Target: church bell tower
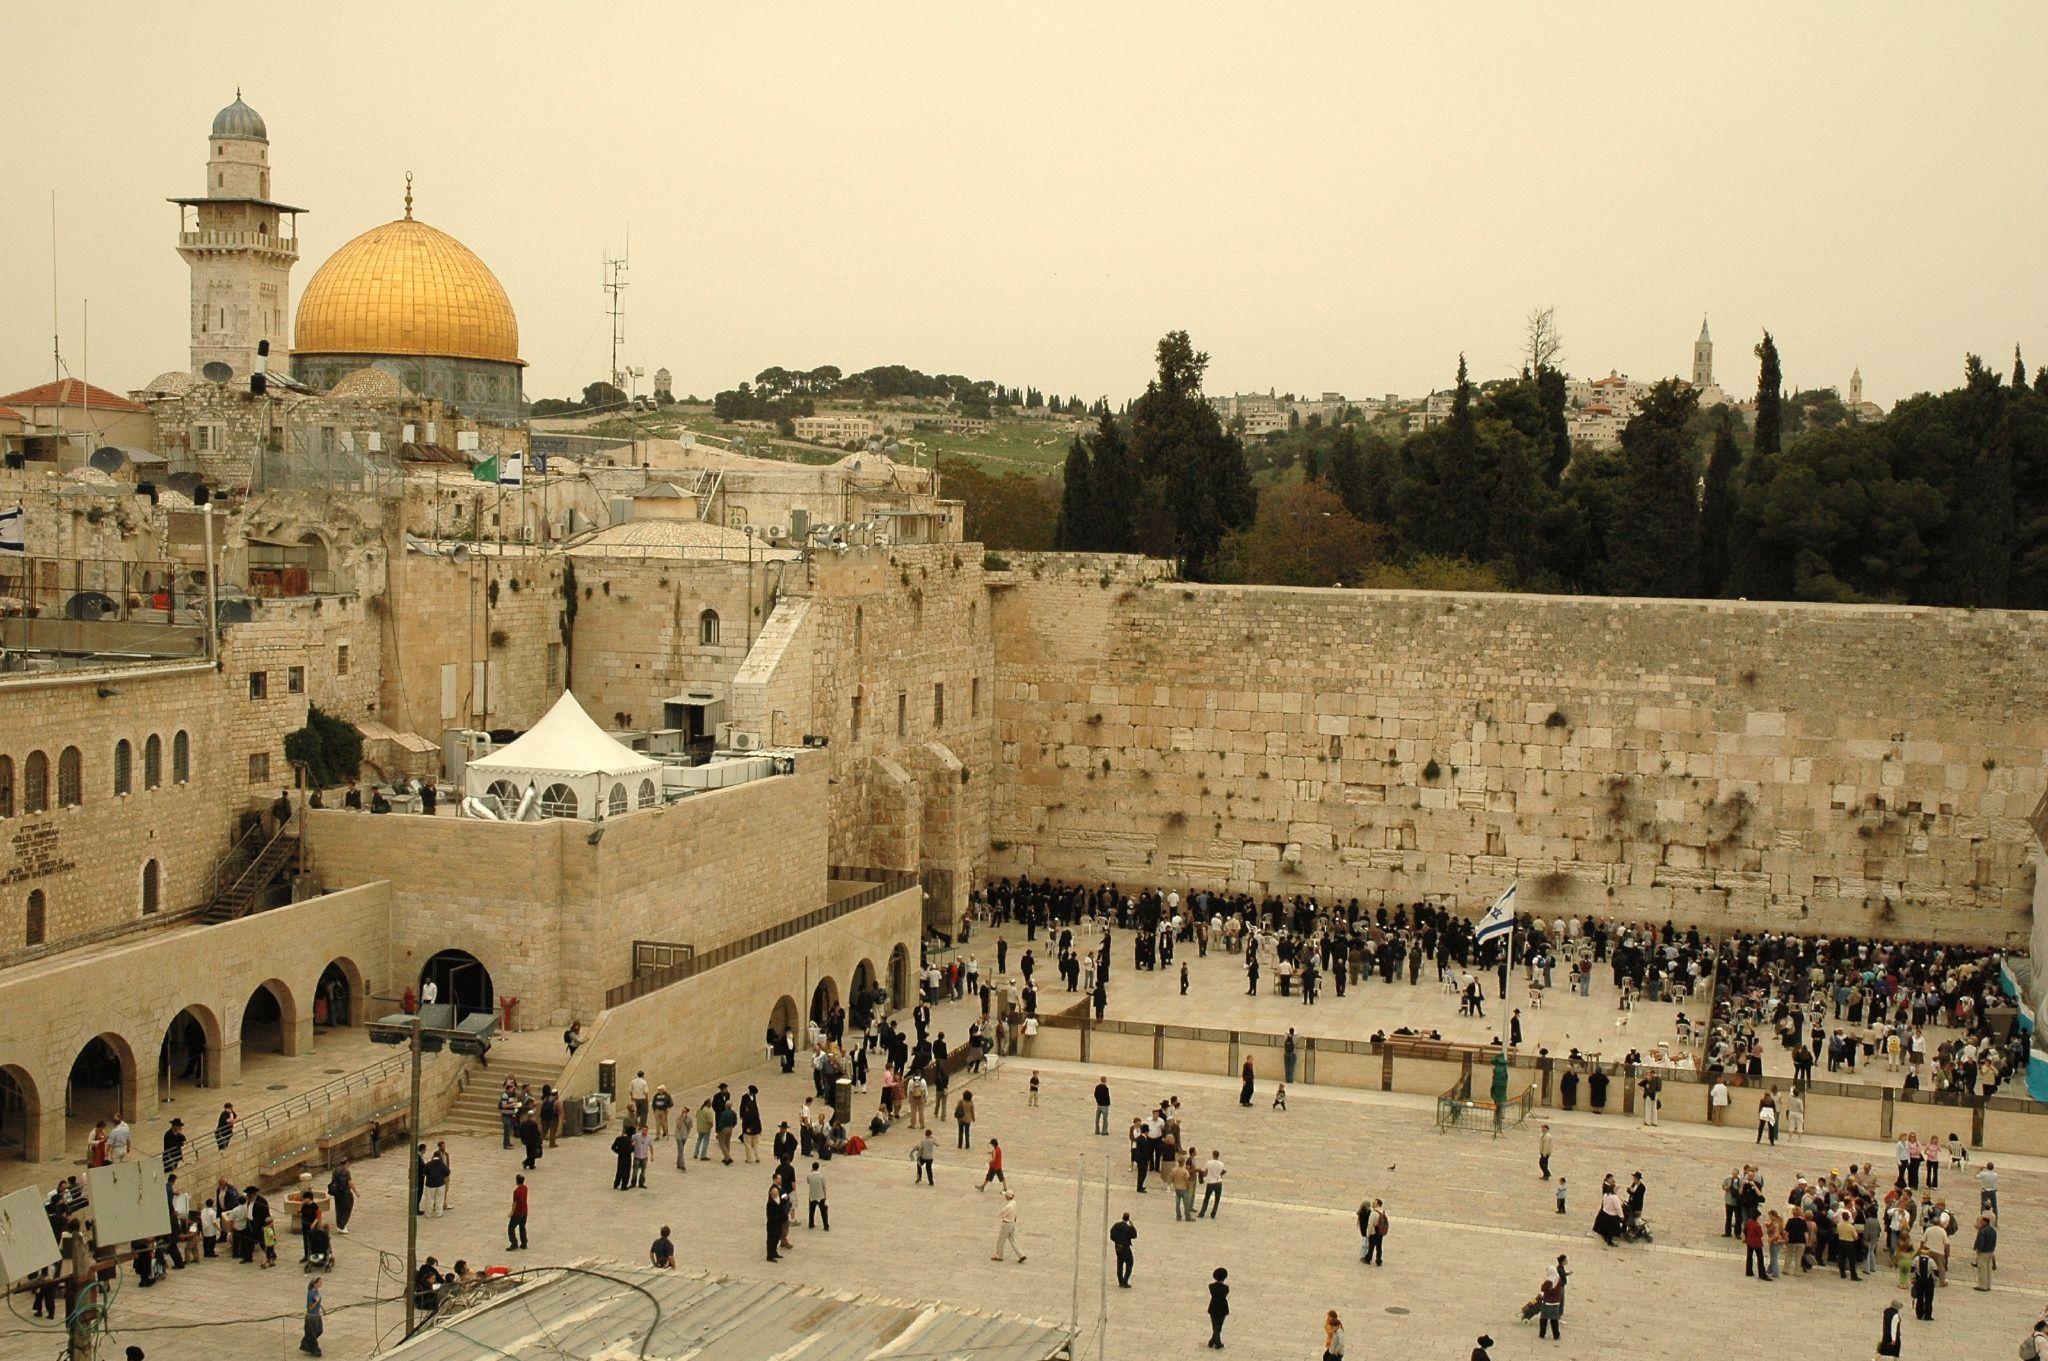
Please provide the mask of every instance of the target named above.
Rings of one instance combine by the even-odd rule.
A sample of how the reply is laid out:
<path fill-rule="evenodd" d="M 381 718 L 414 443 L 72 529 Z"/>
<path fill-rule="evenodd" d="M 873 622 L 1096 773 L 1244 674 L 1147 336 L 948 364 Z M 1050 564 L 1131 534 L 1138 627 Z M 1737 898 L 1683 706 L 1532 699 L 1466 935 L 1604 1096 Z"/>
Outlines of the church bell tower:
<path fill-rule="evenodd" d="M 190 268 L 190 367 L 196 375 L 216 361 L 229 367 L 232 382 L 245 384 L 258 366 L 258 343 L 269 342 L 268 369 L 288 372 L 291 268 L 297 259 L 296 215 L 305 210 L 272 200 L 267 132 L 263 119 L 242 100 L 238 89 L 235 101 L 215 115 L 209 139 L 204 195 L 170 200 L 182 208 L 177 249 Z"/>
<path fill-rule="evenodd" d="M 1691 383 L 1694 389 L 1703 391 L 1713 386 L 1712 367 L 1712 345 L 1706 319 L 1703 318 L 1702 327 L 1698 338 L 1695 342 Z"/>

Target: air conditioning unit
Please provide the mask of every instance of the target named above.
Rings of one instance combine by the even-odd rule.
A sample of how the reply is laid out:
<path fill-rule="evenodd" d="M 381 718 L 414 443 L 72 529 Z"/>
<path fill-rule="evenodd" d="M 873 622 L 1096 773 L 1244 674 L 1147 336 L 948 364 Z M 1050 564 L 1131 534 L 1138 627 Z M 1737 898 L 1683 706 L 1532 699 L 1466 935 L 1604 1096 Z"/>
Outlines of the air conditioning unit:
<path fill-rule="evenodd" d="M 367 449 L 371 452 L 382 452 L 381 432 L 375 431 L 369 431 L 367 437 Z"/>
<path fill-rule="evenodd" d="M 410 422 L 402 425 L 401 442 L 409 444 L 416 442 L 416 426 Z"/>
<path fill-rule="evenodd" d="M 756 751 L 762 747 L 762 739 L 758 733 L 734 730 L 730 732 L 728 746 L 730 750 L 741 751 Z"/>
<path fill-rule="evenodd" d="M 785 536 L 785 531 L 784 526 L 771 526 L 768 532 L 768 537 L 771 542 L 784 540 Z"/>

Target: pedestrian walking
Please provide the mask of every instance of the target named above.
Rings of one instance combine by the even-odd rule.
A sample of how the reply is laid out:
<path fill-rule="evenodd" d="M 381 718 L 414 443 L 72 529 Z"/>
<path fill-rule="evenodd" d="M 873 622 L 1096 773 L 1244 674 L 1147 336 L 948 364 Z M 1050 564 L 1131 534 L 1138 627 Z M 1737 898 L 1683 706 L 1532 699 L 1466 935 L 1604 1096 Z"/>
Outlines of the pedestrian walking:
<path fill-rule="evenodd" d="M 302 1352 L 315 1357 L 321 1356 L 320 1338 L 324 1332 L 324 1277 L 316 1276 L 308 1284 L 305 1297 L 303 1334 L 298 1347 Z M 131 1354 L 140 1356 L 139 1349 L 129 1348 Z"/>
<path fill-rule="evenodd" d="M 645 1190 L 648 1165 L 651 1159 L 653 1144 L 647 1129 L 643 1126 L 634 1130 L 631 1137 L 631 1187 Z"/>
<path fill-rule="evenodd" d="M 1241 1088 L 1239 1096 L 1239 1105 L 1248 1109 L 1252 1104 L 1255 1082 L 1255 1073 L 1253 1061 L 1249 1056 L 1244 1059 L 1241 1071 Z"/>
<path fill-rule="evenodd" d="M 934 1169 L 936 1142 L 931 1129 L 925 1129 L 921 1141 L 913 1147 L 913 1157 L 916 1165 L 915 1170 L 914 1185 L 920 1181 L 935 1186 Z"/>
<path fill-rule="evenodd" d="M 1538 1291 L 1539 1340 L 1547 1335 L 1554 1340 L 1561 1340 L 1562 1284 L 1555 1276 L 1548 1276 Z"/>
<path fill-rule="evenodd" d="M 998 1140 L 992 1138 L 989 1142 L 990 1149 L 987 1167 L 983 1181 L 978 1189 L 984 1192 L 991 1181 L 1000 1182 L 1006 1189 L 1007 1185 L 1003 1162 L 1003 1152 Z"/>
<path fill-rule="evenodd" d="M 1383 1241 L 1388 1229 L 1389 1221 L 1381 1200 L 1376 1198 L 1371 1201 L 1365 1220 L 1365 1249 L 1364 1262 L 1384 1267 Z"/>
<path fill-rule="evenodd" d="M 1228 1273 L 1226 1268 L 1219 1267 L 1214 1269 L 1208 1288 L 1209 1296 L 1207 1311 L 1211 1326 L 1211 1336 L 1207 1344 L 1210 1349 L 1224 1349 L 1222 1335 L 1225 1322 L 1230 1311 L 1229 1302 L 1230 1288 L 1227 1283 Z"/>
<path fill-rule="evenodd" d="M 1540 1129 L 1538 1156 L 1539 1172 L 1543 1180 L 1547 1181 L 1551 1179 L 1550 1163 L 1553 1151 L 1551 1128 L 1548 1123 L 1542 1123 Z"/>
<path fill-rule="evenodd" d="M 1878 1357 L 1901 1357 L 1903 1337 L 1902 1319 L 1896 1301 L 1888 1301 L 1881 1317 L 1880 1338 L 1876 1348 Z"/>
<path fill-rule="evenodd" d="M 957 1129 L 957 1147 L 963 1150 L 971 1148 L 971 1132 L 975 1117 L 975 1109 L 971 1090 L 965 1090 L 957 1102 L 953 1113 Z"/>
<path fill-rule="evenodd" d="M 633 1150 L 633 1127 L 627 1124 L 610 1146 L 615 1156 L 615 1171 L 613 1189 L 621 1191 L 631 1188 Z"/>
<path fill-rule="evenodd" d="M 806 1179 L 808 1206 L 807 1228 L 817 1229 L 821 1223 L 825 1232 L 830 1231 L 826 1178 L 818 1161 L 813 1161 Z"/>
<path fill-rule="evenodd" d="M 643 1128 L 647 1128 L 650 1122 L 651 1088 L 643 1070 L 637 1070 L 635 1076 L 629 1084 L 629 1094 L 630 1108 L 637 1126 Z"/>
<path fill-rule="evenodd" d="M 1997 1228 L 1990 1215 L 1980 1213 L 1973 1241 L 1974 1261 L 1977 1283 L 1974 1289 L 1981 1292 L 1989 1292 L 1992 1288 L 1997 1240 Z"/>
<path fill-rule="evenodd" d="M 524 1174 L 516 1174 L 508 1220 L 508 1250 L 524 1250 L 528 1247 L 527 1228 L 529 1205 L 529 1191 Z"/>
<path fill-rule="evenodd" d="M 1016 1252 L 1017 1263 L 1021 1264 L 1027 1259 L 1017 1244 L 1016 1237 L 1019 1217 L 1015 1194 L 1006 1189 L 1003 1193 L 1004 1201 L 999 1216 L 998 1233 L 995 1250 L 991 1260 L 1003 1261 L 1006 1250 Z"/>
<path fill-rule="evenodd" d="M 1137 1228 L 1132 1224 L 1130 1214 L 1126 1212 L 1108 1233 L 1114 1249 L 1117 1266 L 1117 1283 L 1120 1288 L 1129 1288 L 1134 1267 L 1133 1245 L 1138 1234 Z"/>
<path fill-rule="evenodd" d="M 1109 1132 L 1111 1103 L 1111 1091 L 1106 1076 L 1099 1077 L 1094 1089 L 1095 1115 L 1094 1133 L 1099 1136 L 1106 1136 Z"/>
<path fill-rule="evenodd" d="M 346 1236 L 356 1200 L 352 1170 L 348 1159 L 344 1157 L 330 1176 L 326 1187 L 333 1205 L 336 1229 Z"/>
<path fill-rule="evenodd" d="M 1324 1322 L 1325 1338 L 1322 1356 L 1324 1361 L 1341 1361 L 1345 1353 L 1345 1334 L 1342 1322 L 1337 1312 L 1333 1309 L 1328 1311 Z"/>

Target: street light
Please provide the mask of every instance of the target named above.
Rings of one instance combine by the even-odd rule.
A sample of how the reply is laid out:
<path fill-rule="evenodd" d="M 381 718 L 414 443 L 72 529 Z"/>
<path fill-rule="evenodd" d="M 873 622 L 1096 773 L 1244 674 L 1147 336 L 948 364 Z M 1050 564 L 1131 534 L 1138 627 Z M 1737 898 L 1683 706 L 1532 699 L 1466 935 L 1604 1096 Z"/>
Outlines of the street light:
<path fill-rule="evenodd" d="M 408 1163 L 406 1278 L 404 1285 L 406 1306 L 406 1336 L 411 1336 L 416 1329 L 418 1256 L 417 1249 L 421 1165 L 417 1150 L 423 1141 L 421 1105 L 422 1054 L 439 1051 L 445 1045 L 459 1053 L 480 1053 L 498 1027 L 495 1015 L 488 1011 L 456 1020 L 456 1006 L 450 1003 L 419 1007 L 417 1012 L 386 1017 L 366 1027 L 373 1042 L 388 1044 L 408 1043 L 410 1056 L 410 1077 Z M 431 1010 L 455 1020 L 454 1025 L 426 1025 L 426 1013 Z"/>

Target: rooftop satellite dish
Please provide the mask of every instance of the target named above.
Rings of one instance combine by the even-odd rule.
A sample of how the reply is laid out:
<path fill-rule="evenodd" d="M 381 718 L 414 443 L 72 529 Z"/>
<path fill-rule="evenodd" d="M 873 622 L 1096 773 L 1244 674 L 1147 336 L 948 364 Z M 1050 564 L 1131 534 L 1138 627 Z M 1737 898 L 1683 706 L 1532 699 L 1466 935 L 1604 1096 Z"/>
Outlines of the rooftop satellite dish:
<path fill-rule="evenodd" d="M 219 384 L 224 384 L 232 379 L 233 375 L 232 367 L 224 362 L 216 360 L 207 362 L 201 369 L 202 376 L 209 381 Z"/>
<path fill-rule="evenodd" d="M 163 485 L 168 488 L 196 501 L 195 494 L 202 487 L 202 480 L 196 472 L 185 471 L 170 474 L 164 481 Z"/>
<path fill-rule="evenodd" d="M 120 471 L 128 463 L 128 457 L 120 448 L 113 446 L 102 446 L 94 451 L 89 457 L 89 465 L 96 469 L 110 474 Z"/>
<path fill-rule="evenodd" d="M 95 621 L 118 614 L 118 607 L 115 601 L 105 594 L 97 591 L 84 591 L 75 594 L 67 600 L 65 614 L 68 619 L 84 621 Z"/>

